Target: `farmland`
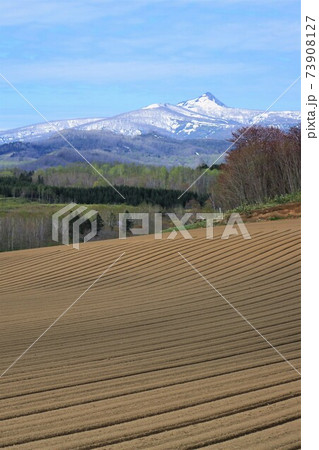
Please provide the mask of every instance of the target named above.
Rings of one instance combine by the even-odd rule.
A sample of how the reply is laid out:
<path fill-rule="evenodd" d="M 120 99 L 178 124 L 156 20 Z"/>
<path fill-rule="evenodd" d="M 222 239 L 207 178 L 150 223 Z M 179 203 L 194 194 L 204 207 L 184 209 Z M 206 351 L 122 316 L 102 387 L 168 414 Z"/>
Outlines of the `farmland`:
<path fill-rule="evenodd" d="M 218 449 L 300 449 L 300 260 L 300 219 L 246 224 L 253 239 L 245 240 L 239 235 L 226 240 L 219 239 L 224 227 L 216 227 L 214 240 L 205 239 L 205 229 L 190 230 L 194 239 L 156 240 L 151 235 L 120 240 L 99 241 L 80 245 L 80 251 L 64 246 L 9 252 L 0 254 L 1 286 L 1 374 L 74 302 L 79 301 L 0 379 L 0 446 L 27 449 L 80 449 L 107 447 L 118 449 L 187 449 L 204 447 Z M 210 282 L 212 287 L 180 256 L 178 251 Z M 249 324 L 229 305 L 227 300 L 247 319 Z"/>

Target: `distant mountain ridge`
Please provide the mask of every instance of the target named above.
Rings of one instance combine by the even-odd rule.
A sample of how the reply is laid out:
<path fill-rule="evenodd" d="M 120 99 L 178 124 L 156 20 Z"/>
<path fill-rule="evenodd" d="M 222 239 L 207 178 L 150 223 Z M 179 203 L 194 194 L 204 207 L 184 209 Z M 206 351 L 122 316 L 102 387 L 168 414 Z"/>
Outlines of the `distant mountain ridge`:
<path fill-rule="evenodd" d="M 61 132 L 66 139 L 90 162 L 109 163 L 128 163 L 172 166 L 181 165 L 195 167 L 203 163 L 213 163 L 226 149 L 229 144 L 226 140 L 206 139 L 191 139 L 183 140 L 151 133 L 135 136 L 129 136 L 102 131 L 89 131 L 72 128 Z M 13 167 L 19 167 L 30 170 L 74 163 L 83 161 L 82 157 L 56 132 L 53 135 L 40 140 L 34 140 L 30 142 L 11 142 L 0 145 L 0 168 Z"/>
<path fill-rule="evenodd" d="M 269 111 L 265 113 L 262 111 L 228 107 L 211 93 L 207 92 L 199 97 L 181 102 L 176 105 L 166 103 L 149 105 L 141 109 L 106 118 L 91 118 L 60 120 L 37 124 L 6 131 L 0 131 L 0 143 L 7 143 L 19 141 L 26 142 L 41 140 L 51 137 L 58 131 L 70 130 L 89 131 L 96 131 L 134 137 L 149 134 L 157 134 L 177 139 L 228 139 L 234 130 L 240 127 L 255 124 L 266 126 L 274 126 L 285 129 L 300 123 L 301 115 L 299 111 Z"/>

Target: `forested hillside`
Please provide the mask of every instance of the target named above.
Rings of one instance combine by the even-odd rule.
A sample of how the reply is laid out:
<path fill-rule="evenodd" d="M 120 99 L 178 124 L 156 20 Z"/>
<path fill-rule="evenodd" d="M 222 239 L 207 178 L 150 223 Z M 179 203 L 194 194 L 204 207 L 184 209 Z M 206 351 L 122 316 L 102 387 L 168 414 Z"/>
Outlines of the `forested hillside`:
<path fill-rule="evenodd" d="M 193 168 L 204 162 L 210 164 L 222 153 L 227 149 L 228 141 L 219 139 L 189 139 L 181 140 L 170 137 L 152 133 L 144 135 L 131 137 L 104 131 L 63 130 L 63 136 L 55 133 L 50 137 L 34 142 L 25 141 L 21 142 L 17 141 L 0 145 L 0 168 L 13 167 L 18 166 L 26 170 L 32 170 L 70 164 L 83 161 L 77 150 L 90 162 L 107 163 L 113 163 L 120 162 L 125 163 L 147 165 L 152 164 L 170 167 L 178 165 L 185 165 Z"/>

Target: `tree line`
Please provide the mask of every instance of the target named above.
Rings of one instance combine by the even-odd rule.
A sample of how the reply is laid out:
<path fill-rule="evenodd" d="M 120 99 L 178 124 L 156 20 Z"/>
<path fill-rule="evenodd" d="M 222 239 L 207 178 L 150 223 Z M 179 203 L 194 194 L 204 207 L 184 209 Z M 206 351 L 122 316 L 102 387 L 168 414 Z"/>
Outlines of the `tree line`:
<path fill-rule="evenodd" d="M 139 205 L 143 203 L 153 205 L 157 205 L 163 208 L 170 208 L 179 205 L 185 207 L 188 202 L 195 201 L 202 205 L 208 199 L 208 195 L 200 195 L 195 192 L 186 192 L 181 199 L 177 199 L 183 191 L 158 188 L 149 188 L 129 186 L 126 185 L 114 186 L 122 195 L 121 197 L 111 186 L 99 186 L 88 188 L 53 186 L 43 184 L 41 179 L 36 182 L 32 182 L 32 173 L 15 176 L 4 176 L 0 177 L 0 195 L 6 197 L 19 197 L 41 202 L 46 203 L 66 203 L 73 202 L 85 204 L 124 204 L 135 206 Z"/>
<path fill-rule="evenodd" d="M 214 203 L 224 209 L 231 208 L 247 204 L 261 203 L 281 195 L 293 194 L 300 191 L 301 187 L 301 127 L 292 127 L 287 132 L 274 127 L 255 126 L 242 128 L 233 133 L 232 141 L 234 145 L 232 150 L 227 153 L 225 163 L 221 166 L 221 170 L 214 188 L 211 193 Z"/>
<path fill-rule="evenodd" d="M 169 190 L 184 190 L 189 186 L 190 180 L 194 180 L 198 178 L 202 171 L 204 164 L 199 166 L 195 169 L 190 167 L 178 166 L 168 168 L 164 166 L 145 165 L 118 163 L 93 163 L 94 167 L 107 179 L 111 180 L 114 185 L 122 185 L 157 189 L 159 188 Z M 89 187 L 104 186 L 105 182 L 94 170 L 85 163 L 67 165 L 35 170 L 33 177 L 34 183 L 41 179 L 44 184 L 56 186 Z M 200 178 L 192 190 L 199 194 L 207 194 L 211 189 L 218 173 L 219 165 L 215 165 L 204 177 Z"/>

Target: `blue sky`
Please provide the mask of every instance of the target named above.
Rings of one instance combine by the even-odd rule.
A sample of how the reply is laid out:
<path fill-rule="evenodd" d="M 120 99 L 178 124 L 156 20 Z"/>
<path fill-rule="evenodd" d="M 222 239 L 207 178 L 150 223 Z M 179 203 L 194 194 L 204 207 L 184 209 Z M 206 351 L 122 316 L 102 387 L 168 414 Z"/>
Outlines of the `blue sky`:
<path fill-rule="evenodd" d="M 53 0 L 46 2 L 42 0 L 12 0 L 2 3 L 0 42 L 1 71 L 49 120 L 79 117 L 105 117 L 136 109 L 151 103 L 165 102 L 174 103 L 198 96 L 208 90 L 228 106 L 264 109 L 300 75 L 300 2 L 293 0 L 63 0 Z M 0 129 L 6 129 L 44 121 L 0 78 Z M 300 84 L 298 83 L 272 109 L 300 109 Z"/>

